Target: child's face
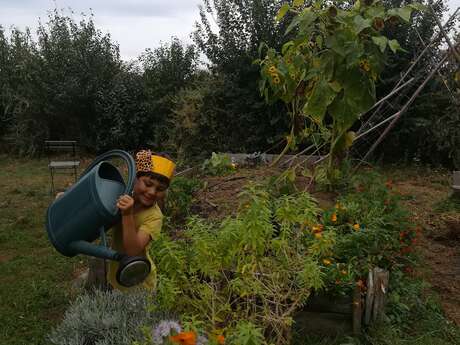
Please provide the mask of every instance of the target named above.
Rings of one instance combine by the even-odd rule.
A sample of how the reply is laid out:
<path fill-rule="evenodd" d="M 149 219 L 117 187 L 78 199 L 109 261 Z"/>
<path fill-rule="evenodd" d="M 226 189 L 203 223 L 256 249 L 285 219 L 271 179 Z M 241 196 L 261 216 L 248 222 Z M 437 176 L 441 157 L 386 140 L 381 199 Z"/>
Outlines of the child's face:
<path fill-rule="evenodd" d="M 150 207 L 154 205 L 157 201 L 165 197 L 166 191 L 168 186 L 164 183 L 150 176 L 139 176 L 136 180 L 134 187 L 134 196 L 135 202 L 139 203 L 145 207 Z"/>

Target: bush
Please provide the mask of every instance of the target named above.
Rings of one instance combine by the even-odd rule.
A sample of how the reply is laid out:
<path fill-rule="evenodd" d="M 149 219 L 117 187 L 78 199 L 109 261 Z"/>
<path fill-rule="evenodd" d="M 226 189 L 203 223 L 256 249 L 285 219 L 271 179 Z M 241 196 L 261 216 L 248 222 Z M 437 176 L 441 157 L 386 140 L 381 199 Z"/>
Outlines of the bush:
<path fill-rule="evenodd" d="M 202 169 L 204 173 L 215 176 L 224 175 L 235 171 L 236 166 L 228 155 L 224 154 L 217 154 L 213 151 L 211 158 L 205 160 L 202 166 Z"/>
<path fill-rule="evenodd" d="M 134 341 L 143 339 L 143 335 L 141 330 L 141 326 L 149 325 L 152 326 L 161 319 L 162 314 L 154 314 L 148 310 L 148 296 L 144 292 L 126 294 L 116 291 L 109 291 L 105 292 L 96 290 L 93 294 L 82 295 L 71 305 L 64 315 L 64 319 L 60 325 L 52 331 L 48 338 L 51 343 L 57 345 L 80 345 L 84 344 L 103 345 L 125 345 L 130 344 Z"/>
<path fill-rule="evenodd" d="M 238 216 L 233 219 L 227 219 L 220 224 L 212 224 L 198 218 L 192 218 L 180 240 L 171 240 L 165 235 L 152 244 L 151 253 L 157 265 L 159 276 L 158 293 L 157 298 L 158 308 L 168 310 L 172 308 L 182 316 L 193 317 L 203 321 L 207 332 L 225 328 L 227 335 L 240 334 L 244 328 L 251 340 L 259 337 L 257 327 L 268 338 L 279 344 L 285 344 L 289 336 L 293 313 L 306 302 L 312 288 L 319 288 L 322 284 L 322 278 L 319 255 L 330 244 L 324 243 L 315 247 L 308 247 L 300 240 L 304 235 L 301 225 L 304 221 L 314 222 L 319 211 L 314 200 L 308 194 L 304 193 L 294 196 L 283 196 L 279 198 L 271 198 L 264 188 L 252 186 L 240 196 L 244 201 Z M 242 320 L 250 322 L 256 326 L 246 327 L 240 324 Z"/>
<path fill-rule="evenodd" d="M 165 224 L 168 226 L 172 226 L 176 224 L 184 222 L 185 218 L 191 215 L 190 212 L 190 208 L 194 199 L 194 194 L 201 186 L 201 182 L 196 179 L 187 178 L 178 176 L 173 179 L 168 191 L 168 195 L 166 201 L 166 207 L 165 214 L 170 220 Z"/>

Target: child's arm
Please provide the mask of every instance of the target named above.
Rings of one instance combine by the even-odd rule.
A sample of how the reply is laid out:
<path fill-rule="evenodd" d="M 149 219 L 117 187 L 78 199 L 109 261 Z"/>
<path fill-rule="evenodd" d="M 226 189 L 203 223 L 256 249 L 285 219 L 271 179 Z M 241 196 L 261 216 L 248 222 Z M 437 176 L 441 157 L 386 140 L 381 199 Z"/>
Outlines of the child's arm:
<path fill-rule="evenodd" d="M 127 195 L 122 195 L 119 199 L 117 203 L 117 207 L 121 210 L 122 218 L 122 223 L 123 243 L 124 249 L 126 254 L 130 256 L 140 255 L 144 249 L 150 241 L 151 237 L 147 234 L 141 231 L 137 231 L 135 224 L 134 215 L 134 202 L 133 198 Z"/>

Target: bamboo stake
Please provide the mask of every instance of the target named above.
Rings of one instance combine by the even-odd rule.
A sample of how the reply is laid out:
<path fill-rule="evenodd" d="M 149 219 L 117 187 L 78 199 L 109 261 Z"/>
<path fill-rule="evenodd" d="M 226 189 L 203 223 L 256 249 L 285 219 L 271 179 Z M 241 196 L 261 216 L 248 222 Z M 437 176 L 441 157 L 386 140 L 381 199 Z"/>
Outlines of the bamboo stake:
<path fill-rule="evenodd" d="M 433 14 L 435 20 L 439 28 L 441 33 L 444 37 L 451 50 L 458 62 L 459 64 L 460 62 L 460 54 L 457 50 L 457 49 L 452 43 L 449 37 L 446 32 L 445 33 L 444 27 L 437 16 L 436 16 L 433 8 L 432 5 L 429 5 L 430 8 Z M 454 14 L 456 14 L 459 9 L 458 7 Z"/>
<path fill-rule="evenodd" d="M 393 89 L 394 90 L 399 87 L 399 86 L 403 81 L 409 74 L 420 60 L 425 54 L 433 43 L 437 41 L 441 34 L 441 32 L 438 32 L 430 41 L 422 51 L 417 58 L 408 69 L 400 79 Z M 382 103 L 373 113 L 362 127 L 362 128 L 369 122 L 380 112 L 382 105 Z M 458 9 L 452 14 L 444 25 L 443 27 L 446 27 L 453 20 L 454 20 L 460 8 L 456 8 Z"/>
<path fill-rule="evenodd" d="M 368 151 L 362 160 L 362 161 L 366 161 L 366 160 L 380 143 L 382 142 L 385 137 L 394 126 L 396 123 L 402 116 L 420 93 L 423 90 L 427 83 L 444 63 L 450 55 L 448 52 L 441 60 L 433 69 L 423 82 L 414 93 L 410 99 L 404 105 L 384 131 L 381 135 Z M 354 170 L 356 171 L 360 167 L 361 163 L 359 163 Z"/>
<path fill-rule="evenodd" d="M 446 82 L 444 77 L 440 71 L 438 70 L 437 74 L 442 80 L 444 85 L 448 91 L 451 97 L 455 104 L 455 97 L 452 92 L 452 90 L 451 90 Z M 418 30 L 415 28 L 416 33 L 423 46 L 427 47 L 426 46 L 426 45 Z"/>

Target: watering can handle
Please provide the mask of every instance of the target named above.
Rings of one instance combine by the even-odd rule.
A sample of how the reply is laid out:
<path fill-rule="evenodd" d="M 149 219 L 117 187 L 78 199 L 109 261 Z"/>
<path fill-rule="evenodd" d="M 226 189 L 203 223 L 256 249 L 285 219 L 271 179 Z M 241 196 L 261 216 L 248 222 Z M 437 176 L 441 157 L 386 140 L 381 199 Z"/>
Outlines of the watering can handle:
<path fill-rule="evenodd" d="M 102 161 L 113 158 L 122 158 L 126 162 L 128 169 L 128 180 L 126 184 L 126 188 L 124 194 L 128 194 L 130 195 L 133 189 L 136 173 L 136 167 L 135 162 L 132 156 L 127 152 L 119 149 L 115 149 L 107 152 L 99 156 L 85 169 L 80 178 L 87 174 L 93 168 Z"/>

